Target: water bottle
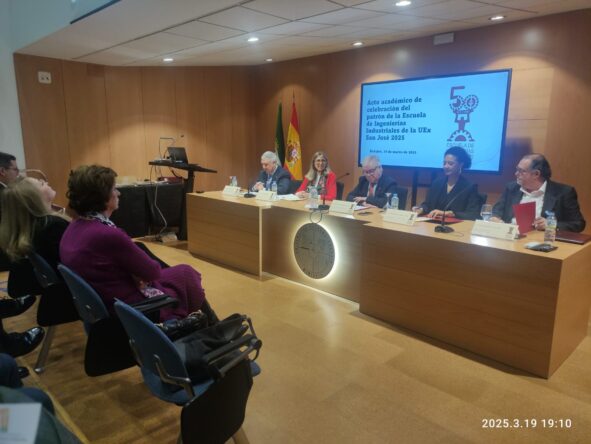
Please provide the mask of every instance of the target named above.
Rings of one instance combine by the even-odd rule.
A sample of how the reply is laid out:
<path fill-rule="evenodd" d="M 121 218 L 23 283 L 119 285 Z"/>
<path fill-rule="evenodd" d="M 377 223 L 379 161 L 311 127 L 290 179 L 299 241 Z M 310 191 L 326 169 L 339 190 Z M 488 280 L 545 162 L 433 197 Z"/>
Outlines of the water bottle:
<path fill-rule="evenodd" d="M 273 181 L 271 185 L 271 191 L 277 193 L 277 182 L 275 181 Z"/>
<path fill-rule="evenodd" d="M 309 208 L 314 210 L 318 208 L 318 191 L 316 187 L 311 187 L 309 194 L 308 204 Z"/>
<path fill-rule="evenodd" d="M 547 211 L 546 214 L 547 215 L 546 220 L 546 226 L 544 236 L 544 242 L 551 244 L 555 241 L 556 236 L 557 222 L 554 212 Z"/>
<path fill-rule="evenodd" d="M 397 193 L 395 193 L 392 195 L 391 204 L 391 208 L 395 210 L 399 209 L 399 199 Z"/>
<path fill-rule="evenodd" d="M 231 179 L 230 181 L 230 185 L 234 187 L 238 186 L 238 184 L 237 177 L 235 176 L 231 176 L 230 179 Z"/>

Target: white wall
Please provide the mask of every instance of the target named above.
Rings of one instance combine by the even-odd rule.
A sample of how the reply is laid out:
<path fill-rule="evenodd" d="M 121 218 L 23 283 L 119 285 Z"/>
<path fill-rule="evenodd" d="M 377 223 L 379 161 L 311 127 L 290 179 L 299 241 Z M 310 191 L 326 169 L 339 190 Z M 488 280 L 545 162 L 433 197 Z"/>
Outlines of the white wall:
<path fill-rule="evenodd" d="M 0 0 L 0 151 L 8 152 L 16 156 L 20 167 L 24 167 L 25 163 L 20 119 L 12 52 L 11 25 L 10 3 L 4 0 Z"/>

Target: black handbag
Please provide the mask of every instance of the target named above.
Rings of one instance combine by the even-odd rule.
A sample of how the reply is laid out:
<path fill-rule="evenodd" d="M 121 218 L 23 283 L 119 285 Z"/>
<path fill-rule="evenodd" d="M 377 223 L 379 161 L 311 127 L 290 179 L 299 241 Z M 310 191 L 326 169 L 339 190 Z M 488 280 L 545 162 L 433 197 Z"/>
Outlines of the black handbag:
<path fill-rule="evenodd" d="M 157 324 L 160 328 L 171 340 L 175 340 L 181 338 L 201 329 L 208 327 L 208 316 L 201 311 L 197 311 L 188 315 L 188 316 L 182 319 L 173 319 L 162 322 L 164 323 Z"/>

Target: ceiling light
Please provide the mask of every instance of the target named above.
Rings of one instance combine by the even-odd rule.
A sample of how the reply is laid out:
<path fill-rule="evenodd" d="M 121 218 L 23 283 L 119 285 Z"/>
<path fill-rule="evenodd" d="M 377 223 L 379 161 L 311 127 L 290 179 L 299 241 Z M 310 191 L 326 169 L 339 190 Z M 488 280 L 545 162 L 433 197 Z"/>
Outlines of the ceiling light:
<path fill-rule="evenodd" d="M 497 21 L 501 20 L 505 18 L 505 16 L 501 15 L 496 15 L 489 18 L 490 21 Z"/>
<path fill-rule="evenodd" d="M 267 62 L 271 62 L 274 60 L 272 58 L 268 58 L 264 60 Z"/>
<path fill-rule="evenodd" d="M 402 7 L 410 5 L 412 2 L 408 0 L 403 0 L 395 3 L 395 6 Z"/>
<path fill-rule="evenodd" d="M 254 36 L 247 39 L 248 42 L 253 43 L 259 41 L 259 38 Z"/>
<path fill-rule="evenodd" d="M 174 60 L 174 59 L 170 57 L 166 57 L 162 59 L 163 62 L 168 63 L 173 62 Z"/>
<path fill-rule="evenodd" d="M 363 42 L 359 41 L 352 43 L 352 46 L 358 47 L 363 46 Z"/>

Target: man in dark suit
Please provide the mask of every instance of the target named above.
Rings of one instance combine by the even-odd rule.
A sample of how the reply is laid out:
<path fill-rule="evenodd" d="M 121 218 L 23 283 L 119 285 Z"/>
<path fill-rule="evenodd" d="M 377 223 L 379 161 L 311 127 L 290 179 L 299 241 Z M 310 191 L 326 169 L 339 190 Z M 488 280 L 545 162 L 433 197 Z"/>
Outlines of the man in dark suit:
<path fill-rule="evenodd" d="M 256 191 L 265 190 L 271 190 L 273 182 L 276 182 L 278 195 L 288 194 L 291 181 L 291 177 L 289 172 L 285 170 L 279 165 L 279 161 L 275 153 L 267 150 L 261 157 L 261 162 L 262 170 L 259 175 L 258 180 L 252 189 Z"/>
<path fill-rule="evenodd" d="M 586 223 L 580 210 L 575 189 L 571 186 L 551 181 L 551 168 L 546 158 L 540 154 L 531 154 L 523 157 L 518 164 L 515 173 L 516 181 L 508 184 L 498 202 L 494 205 L 492 221 L 512 222 L 514 218 L 512 205 L 521 203 L 536 202 L 536 216 L 534 222 L 535 229 L 544 230 L 546 226 L 546 211 L 553 211 L 558 222 L 557 229 L 562 230 L 581 232 L 585 227 Z"/>
<path fill-rule="evenodd" d="M 396 186 L 396 182 L 389 177 L 383 175 L 383 169 L 379 157 L 374 155 L 370 155 L 365 158 L 362 163 L 362 169 L 363 175 L 359 180 L 358 184 L 347 196 L 347 201 L 356 201 L 359 205 L 368 204 L 381 208 L 385 206 L 386 202 L 386 198 L 385 193 L 391 193 L 395 192 Z"/>

